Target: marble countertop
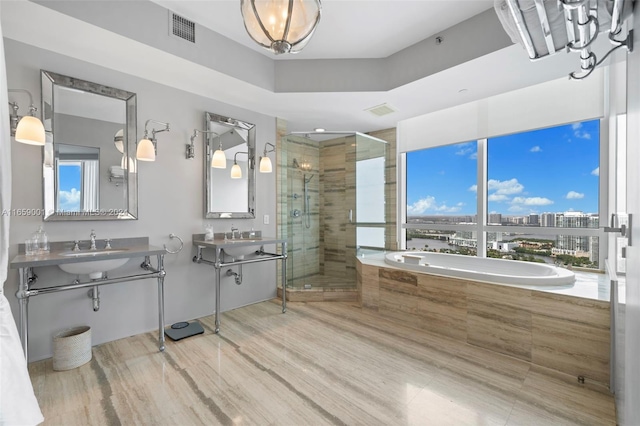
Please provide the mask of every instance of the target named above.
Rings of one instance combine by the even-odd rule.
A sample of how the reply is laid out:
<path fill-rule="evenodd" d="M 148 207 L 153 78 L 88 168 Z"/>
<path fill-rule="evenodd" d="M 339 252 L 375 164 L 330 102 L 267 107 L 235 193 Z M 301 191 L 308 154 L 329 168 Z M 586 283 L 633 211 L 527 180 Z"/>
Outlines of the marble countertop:
<path fill-rule="evenodd" d="M 219 238 L 211 240 L 204 240 L 204 234 L 195 234 L 193 237 L 193 244 L 197 246 L 201 246 L 215 249 L 218 248 L 223 249 L 226 247 L 235 247 L 250 246 L 276 244 L 286 242 L 286 239 L 280 239 L 273 237 L 238 238 L 234 239 L 226 238 L 228 239 Z"/>
<path fill-rule="evenodd" d="M 98 248 L 95 254 L 87 255 L 65 255 L 61 254 L 71 252 L 74 246 L 74 241 L 50 242 L 50 252 L 46 254 L 32 255 L 28 256 L 24 254 L 24 245 L 19 245 L 19 253 L 10 263 L 10 268 L 15 269 L 26 267 L 37 267 L 52 266 L 69 263 L 76 263 L 109 259 L 142 257 L 167 253 L 165 248 L 149 245 L 147 236 L 137 238 L 129 238 L 113 239 L 111 242 L 112 250 L 106 250 L 103 248 Z M 91 251 L 86 247 L 86 241 L 82 241 L 81 249 L 79 253 L 87 253 Z M 104 247 L 104 240 L 98 239 L 99 247 Z"/>

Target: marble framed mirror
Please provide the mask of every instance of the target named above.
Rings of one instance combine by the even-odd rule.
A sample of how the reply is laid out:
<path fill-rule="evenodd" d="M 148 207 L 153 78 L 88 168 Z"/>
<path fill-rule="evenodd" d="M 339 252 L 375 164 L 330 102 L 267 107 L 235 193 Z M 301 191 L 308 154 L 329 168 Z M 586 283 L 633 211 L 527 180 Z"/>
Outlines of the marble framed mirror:
<path fill-rule="evenodd" d="M 205 218 L 255 218 L 255 142 L 256 132 L 255 125 L 236 119 L 206 112 L 205 117 L 205 131 L 204 135 L 205 145 L 204 167 L 205 173 Z M 224 168 L 212 167 L 213 154 L 220 149 L 224 152 Z M 235 166 L 235 172 L 239 169 L 240 175 L 231 176 Z"/>
<path fill-rule="evenodd" d="M 137 219 L 137 165 L 135 160 L 137 119 L 136 93 L 130 92 L 47 71 L 41 69 L 42 113 L 47 139 L 43 152 L 43 189 L 45 221 L 112 220 Z"/>

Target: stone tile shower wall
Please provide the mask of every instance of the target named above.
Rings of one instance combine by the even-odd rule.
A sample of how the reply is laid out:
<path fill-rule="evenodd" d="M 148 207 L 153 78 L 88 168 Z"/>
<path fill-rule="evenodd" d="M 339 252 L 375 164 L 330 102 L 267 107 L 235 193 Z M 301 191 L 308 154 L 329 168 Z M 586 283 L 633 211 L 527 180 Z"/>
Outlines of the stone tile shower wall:
<path fill-rule="evenodd" d="M 340 282 L 344 278 L 355 278 L 355 257 L 350 255 L 355 248 L 355 225 L 348 222 L 348 209 L 355 209 L 355 135 L 347 136 L 313 144 L 301 137 L 288 137 L 289 143 L 282 143 L 283 137 L 287 134 L 286 121 L 277 119 L 277 157 L 278 171 L 277 176 L 278 200 L 277 207 L 278 235 L 289 240 L 288 279 L 297 279 L 317 274 L 334 277 Z M 386 154 L 385 197 L 386 223 L 385 232 L 386 250 L 397 250 L 396 222 L 396 128 L 371 132 L 374 137 L 384 140 L 388 143 Z M 303 172 L 292 167 L 294 157 L 300 162 L 304 160 L 312 164 L 311 171 L 306 173 L 315 175 L 309 183 L 311 215 L 311 225 L 309 229 L 304 228 L 303 217 L 293 218 L 290 212 L 296 208 L 303 212 Z M 294 192 L 301 196 L 296 201 L 291 197 Z M 302 257 L 306 258 L 305 262 L 300 261 Z M 345 176 L 353 177 L 345 180 Z"/>
<path fill-rule="evenodd" d="M 354 256 L 348 256 L 347 252 L 351 253 L 355 246 L 355 231 L 354 226 L 348 223 L 348 209 L 355 209 L 355 178 L 354 161 L 355 149 L 350 145 L 355 144 L 355 135 L 320 142 L 320 171 L 323 178 L 320 184 L 320 206 L 322 213 L 320 220 L 320 260 L 321 270 L 324 275 L 340 278 L 355 277 L 355 261 Z"/>

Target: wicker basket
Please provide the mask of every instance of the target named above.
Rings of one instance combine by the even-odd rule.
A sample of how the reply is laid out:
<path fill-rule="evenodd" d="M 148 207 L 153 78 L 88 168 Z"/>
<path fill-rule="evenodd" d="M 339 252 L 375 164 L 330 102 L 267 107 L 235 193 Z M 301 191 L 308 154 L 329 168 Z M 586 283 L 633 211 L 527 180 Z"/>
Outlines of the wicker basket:
<path fill-rule="evenodd" d="M 81 326 L 62 331 L 54 336 L 53 341 L 53 369 L 57 371 L 69 370 L 85 364 L 92 359 L 91 342 L 91 330 L 89 326 Z"/>

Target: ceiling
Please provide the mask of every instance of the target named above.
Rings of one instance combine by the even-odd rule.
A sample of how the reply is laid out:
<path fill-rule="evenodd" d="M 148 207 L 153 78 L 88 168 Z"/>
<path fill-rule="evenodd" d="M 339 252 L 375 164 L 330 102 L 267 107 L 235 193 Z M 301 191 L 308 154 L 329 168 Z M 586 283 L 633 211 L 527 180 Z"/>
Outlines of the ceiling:
<path fill-rule="evenodd" d="M 447 0 L 443 1 L 325 0 L 320 27 L 304 51 L 296 55 L 277 57 L 253 43 L 246 34 L 241 19 L 238 0 L 163 1 L 134 0 L 119 2 L 98 0 L 76 1 L 21 1 L 1 2 L 2 34 L 10 39 L 239 107 L 287 120 L 288 131 L 307 131 L 317 128 L 366 132 L 394 127 L 402 120 L 565 76 L 579 65 L 576 56 L 561 53 L 532 64 L 521 46 L 511 45 L 491 8 L 492 1 Z M 206 27 L 199 30 L 210 40 L 189 51 L 183 40 L 171 40 L 167 33 L 166 7 Z M 367 111 L 368 107 L 389 103 L 396 111 L 381 118 Z M 445 41 L 436 47 L 434 35 L 442 35 Z M 373 82 L 367 86 L 357 86 L 368 77 Z M 291 90 L 286 84 L 295 80 L 299 85 Z M 283 88 L 278 90 L 278 78 Z"/>
<path fill-rule="evenodd" d="M 384 58 L 405 48 L 423 40 L 493 7 L 493 0 L 350 0 L 322 0 L 322 13 L 320 23 L 313 37 L 304 50 L 294 55 L 275 55 L 258 45 L 250 38 L 245 30 L 242 19 L 239 0 L 194 1 L 190 0 L 151 0 L 176 13 L 273 59 L 280 60 L 345 58 Z"/>

